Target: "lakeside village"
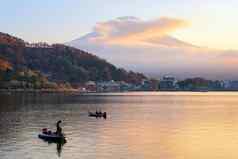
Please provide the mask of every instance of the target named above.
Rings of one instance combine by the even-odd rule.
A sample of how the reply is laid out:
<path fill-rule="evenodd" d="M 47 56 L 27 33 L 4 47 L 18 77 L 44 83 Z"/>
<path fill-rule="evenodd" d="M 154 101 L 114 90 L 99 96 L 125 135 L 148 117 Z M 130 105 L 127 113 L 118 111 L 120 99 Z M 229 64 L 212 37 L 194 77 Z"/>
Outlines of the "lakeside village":
<path fill-rule="evenodd" d="M 208 80 L 201 78 L 194 78 L 182 80 L 176 80 L 176 78 L 172 76 L 165 76 L 161 79 L 157 80 L 151 79 L 153 80 L 144 80 L 139 84 L 130 84 L 123 81 L 115 82 L 117 81 L 109 81 L 99 82 L 89 81 L 82 85 L 79 89 L 84 92 L 118 92 L 137 91 L 203 91 L 201 92 L 208 91 L 238 91 L 238 81 L 221 81 L 215 80 L 217 81 Z"/>
<path fill-rule="evenodd" d="M 43 92 L 62 92 L 73 91 L 82 93 L 109 92 L 118 92 L 141 91 L 203 91 L 201 92 L 210 91 L 238 91 L 238 81 L 225 81 L 211 80 L 207 80 L 203 78 L 190 78 L 182 80 L 178 80 L 172 76 L 165 76 L 158 80 L 154 79 L 147 79 L 143 80 L 139 83 L 136 84 L 132 83 L 128 83 L 124 81 L 112 81 L 114 80 L 106 81 L 88 81 L 83 83 L 79 83 L 57 82 L 51 82 L 44 76 L 40 72 L 34 71 L 29 71 L 29 70 L 25 72 L 21 72 L 17 75 L 9 75 L 9 79 L 0 80 L 0 91 L 17 91 L 38 92 L 36 91 Z M 17 76 L 16 79 L 12 77 Z"/>

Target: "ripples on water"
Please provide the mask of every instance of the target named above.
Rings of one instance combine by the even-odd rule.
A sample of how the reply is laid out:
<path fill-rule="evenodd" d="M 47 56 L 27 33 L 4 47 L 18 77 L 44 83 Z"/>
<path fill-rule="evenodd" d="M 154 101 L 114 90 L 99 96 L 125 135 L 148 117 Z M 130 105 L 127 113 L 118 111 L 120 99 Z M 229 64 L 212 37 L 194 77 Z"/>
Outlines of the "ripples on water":
<path fill-rule="evenodd" d="M 4 94 L 0 95 L 0 158 L 6 159 L 25 158 L 33 159 L 52 158 L 59 158 L 72 159 L 76 158 L 91 159 L 115 159 L 180 159 L 238 159 L 238 154 L 237 150 L 238 146 L 238 93 L 233 92 L 227 93 L 216 92 L 211 93 L 169 92 L 158 93 L 152 92 L 150 93 L 126 93 L 79 95 L 47 94 Z M 50 144 L 39 139 L 37 136 L 44 126 L 55 130 L 55 122 L 60 119 L 63 120 L 63 129 L 67 136 L 67 142 L 62 148 L 61 153 L 58 146 L 52 143 Z M 108 112 L 109 117 L 106 120 L 102 119 L 88 118 L 88 110 L 95 111 L 97 108 Z"/>

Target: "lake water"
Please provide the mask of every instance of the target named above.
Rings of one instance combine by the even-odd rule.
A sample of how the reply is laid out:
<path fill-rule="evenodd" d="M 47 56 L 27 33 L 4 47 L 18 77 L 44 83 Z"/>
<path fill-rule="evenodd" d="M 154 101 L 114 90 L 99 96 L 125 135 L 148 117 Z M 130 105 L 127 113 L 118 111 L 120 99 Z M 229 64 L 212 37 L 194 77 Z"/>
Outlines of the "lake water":
<path fill-rule="evenodd" d="M 13 159 L 17 158 L 28 159 L 52 159 L 56 158 L 71 159 L 181 159 L 238 159 L 238 93 L 232 92 L 206 92 L 202 93 L 176 92 L 156 92 L 142 93 L 125 93 L 81 95 L 45 94 L 4 94 L 0 95 L 0 159 Z M 59 119 L 63 121 L 62 125 L 63 129 L 67 136 L 67 143 L 63 145 L 58 145 L 54 143 L 47 143 L 38 138 L 38 133 L 45 127 L 55 130 L 55 122 Z M 108 116 L 107 120 L 88 117 L 88 111 L 94 111 L 97 109 L 108 112 Z"/>

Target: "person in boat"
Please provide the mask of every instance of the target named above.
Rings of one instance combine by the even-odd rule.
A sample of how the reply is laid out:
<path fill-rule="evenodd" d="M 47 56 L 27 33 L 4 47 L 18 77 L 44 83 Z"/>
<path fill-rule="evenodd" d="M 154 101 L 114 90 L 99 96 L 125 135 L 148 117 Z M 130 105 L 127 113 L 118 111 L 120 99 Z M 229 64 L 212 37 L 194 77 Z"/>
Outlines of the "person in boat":
<path fill-rule="evenodd" d="M 97 117 L 100 115 L 100 111 L 96 110 L 96 112 L 95 113 Z"/>
<path fill-rule="evenodd" d="M 103 116 L 106 120 L 107 116 L 107 113 L 105 112 L 104 111 Z"/>
<path fill-rule="evenodd" d="M 61 129 L 60 124 L 62 121 L 60 119 L 58 122 L 57 120 L 56 126 L 57 130 L 56 128 L 56 134 L 58 135 L 62 135 L 62 127 Z"/>
<path fill-rule="evenodd" d="M 97 114 L 98 117 L 101 117 L 102 116 L 102 112 L 101 109 L 100 109 Z"/>

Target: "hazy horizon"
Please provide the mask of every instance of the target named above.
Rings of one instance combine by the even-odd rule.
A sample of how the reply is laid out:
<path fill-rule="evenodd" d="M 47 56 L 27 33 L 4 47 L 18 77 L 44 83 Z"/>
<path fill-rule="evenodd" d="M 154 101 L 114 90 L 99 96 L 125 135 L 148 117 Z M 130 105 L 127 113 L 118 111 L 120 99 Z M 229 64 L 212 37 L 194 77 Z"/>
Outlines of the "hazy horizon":
<path fill-rule="evenodd" d="M 167 74 L 175 76 L 179 78 L 194 77 L 203 77 L 211 79 L 237 79 L 238 75 L 233 74 L 236 70 L 235 66 L 238 61 L 238 51 L 230 50 L 214 49 L 198 46 L 188 42 L 180 40 L 173 36 L 172 32 L 188 26 L 189 24 L 186 20 L 170 17 L 162 17 L 151 20 L 144 20 L 137 17 L 128 16 L 126 17 L 121 17 L 107 21 L 98 23 L 93 27 L 92 32 L 70 42 L 66 43 L 67 44 L 93 53 L 109 61 L 118 66 L 135 71 L 142 72 L 153 77 L 160 77 Z"/>

